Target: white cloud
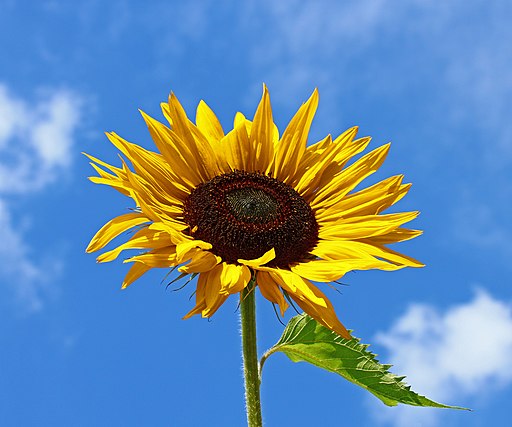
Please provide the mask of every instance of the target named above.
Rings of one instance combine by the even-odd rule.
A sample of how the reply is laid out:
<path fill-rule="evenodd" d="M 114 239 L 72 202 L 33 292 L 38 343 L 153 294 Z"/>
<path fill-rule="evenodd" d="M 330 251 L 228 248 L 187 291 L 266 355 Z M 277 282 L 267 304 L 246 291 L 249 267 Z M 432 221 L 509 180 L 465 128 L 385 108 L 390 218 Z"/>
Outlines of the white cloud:
<path fill-rule="evenodd" d="M 2 261 L 0 268 L 0 277 L 1 283 L 7 285 L 22 302 L 23 306 L 30 311 L 37 311 L 42 307 L 41 292 L 45 288 L 44 279 L 46 275 L 39 267 L 34 264 L 29 254 L 29 250 L 20 232 L 15 228 L 10 214 L 5 203 L 0 198 L 0 258 Z"/>
<path fill-rule="evenodd" d="M 73 132 L 79 123 L 81 102 L 79 98 L 68 90 L 59 90 L 48 94 L 37 102 L 31 103 L 11 94 L 5 85 L 0 84 L 0 194 L 18 194 L 39 190 L 56 179 L 60 171 L 71 163 L 72 155 Z"/>
<path fill-rule="evenodd" d="M 412 385 L 412 389 L 442 403 L 464 405 L 468 398 L 484 398 L 498 387 L 512 383 L 512 371 L 506 368 L 512 356 L 512 304 L 495 299 L 483 290 L 478 290 L 473 300 L 465 304 L 453 306 L 442 313 L 430 305 L 422 304 L 411 305 L 403 316 L 398 319 L 389 330 L 378 334 L 376 340 L 388 350 L 389 358 L 394 362 L 394 372 L 406 374 L 408 383 Z M 379 420 L 397 426 L 409 426 L 413 425 L 434 426 L 438 425 L 442 410 L 429 410 L 402 406 L 378 411 Z"/>
<path fill-rule="evenodd" d="M 33 258 L 26 234 L 13 219 L 11 202 L 21 197 L 25 197 L 36 191 L 41 191 L 49 184 L 57 180 L 71 163 L 73 158 L 74 132 L 79 124 L 82 104 L 80 98 L 70 91 L 62 89 L 47 93 L 36 101 L 29 101 L 12 94 L 7 86 L 0 84 L 0 259 L 0 284 L 8 286 L 23 304 L 24 308 L 32 311 L 40 309 L 43 303 L 43 296 L 54 291 L 48 287 L 49 280 L 55 272 L 53 267 L 46 262 Z"/>

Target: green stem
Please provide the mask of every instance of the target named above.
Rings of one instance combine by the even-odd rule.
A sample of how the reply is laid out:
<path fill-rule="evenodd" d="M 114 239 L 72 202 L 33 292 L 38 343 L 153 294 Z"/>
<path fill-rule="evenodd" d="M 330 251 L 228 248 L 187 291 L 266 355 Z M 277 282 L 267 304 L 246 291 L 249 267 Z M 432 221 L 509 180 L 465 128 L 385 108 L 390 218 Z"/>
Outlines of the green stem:
<path fill-rule="evenodd" d="M 255 281 L 253 278 L 246 288 L 242 291 L 240 308 L 241 316 L 241 322 L 242 342 L 244 366 L 245 392 L 248 427 L 262 427 L 261 403 L 260 398 L 260 380 L 258 368 L 257 342 L 256 335 L 255 285 Z"/>

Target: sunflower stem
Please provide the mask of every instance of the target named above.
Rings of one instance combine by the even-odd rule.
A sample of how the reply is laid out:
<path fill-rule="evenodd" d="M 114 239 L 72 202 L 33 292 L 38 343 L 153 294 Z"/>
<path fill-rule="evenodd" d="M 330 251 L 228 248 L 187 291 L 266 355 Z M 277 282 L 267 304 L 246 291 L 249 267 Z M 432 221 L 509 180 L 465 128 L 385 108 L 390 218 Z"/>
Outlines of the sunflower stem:
<path fill-rule="evenodd" d="M 240 307 L 241 321 L 242 344 L 244 367 L 245 391 L 247 419 L 249 427 L 262 427 L 261 403 L 260 398 L 260 380 L 258 366 L 256 327 L 255 292 L 255 279 L 253 278 L 245 289 L 241 292 L 241 302 Z"/>

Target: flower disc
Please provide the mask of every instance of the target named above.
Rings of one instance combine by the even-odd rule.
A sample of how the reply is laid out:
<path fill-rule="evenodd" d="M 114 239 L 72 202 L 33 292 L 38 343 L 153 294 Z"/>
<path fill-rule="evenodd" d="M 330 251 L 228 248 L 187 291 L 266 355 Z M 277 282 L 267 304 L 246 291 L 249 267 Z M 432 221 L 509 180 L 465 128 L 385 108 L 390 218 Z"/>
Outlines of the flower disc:
<path fill-rule="evenodd" d="M 318 226 L 313 212 L 310 206 L 293 188 L 282 182 L 269 176 L 255 172 L 234 171 L 214 178 L 197 186 L 184 202 L 184 218 L 194 238 L 213 244 L 212 252 L 230 263 L 237 263 L 237 259 L 256 259 L 269 250 L 275 247 L 276 257 L 269 265 L 283 268 L 306 259 L 318 241 Z"/>

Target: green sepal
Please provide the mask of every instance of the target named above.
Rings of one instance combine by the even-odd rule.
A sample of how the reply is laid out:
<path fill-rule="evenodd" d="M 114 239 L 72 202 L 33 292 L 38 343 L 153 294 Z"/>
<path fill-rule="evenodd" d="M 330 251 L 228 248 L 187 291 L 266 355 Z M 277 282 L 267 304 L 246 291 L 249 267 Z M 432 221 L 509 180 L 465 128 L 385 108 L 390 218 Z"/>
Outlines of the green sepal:
<path fill-rule="evenodd" d="M 279 341 L 265 353 L 260 362 L 260 373 L 266 358 L 277 351 L 285 354 L 294 362 L 304 361 L 326 370 L 337 374 L 372 393 L 384 403 L 389 406 L 395 406 L 399 403 L 418 406 L 469 410 L 467 408 L 440 404 L 412 391 L 408 385 L 402 381 L 405 377 L 392 374 L 389 369 L 392 365 L 382 364 L 376 359 L 376 355 L 367 351 L 368 345 L 360 343 L 359 339 L 355 338 L 347 340 L 322 325 L 305 313 L 291 318 Z"/>

